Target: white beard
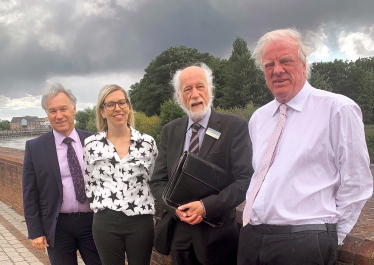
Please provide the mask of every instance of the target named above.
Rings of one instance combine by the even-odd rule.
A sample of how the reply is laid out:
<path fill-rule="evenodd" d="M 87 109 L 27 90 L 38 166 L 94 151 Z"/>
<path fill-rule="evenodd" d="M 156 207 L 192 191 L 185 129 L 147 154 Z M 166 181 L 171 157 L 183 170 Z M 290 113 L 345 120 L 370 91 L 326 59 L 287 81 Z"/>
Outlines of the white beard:
<path fill-rule="evenodd" d="M 208 111 L 211 107 L 211 102 L 210 100 L 206 106 L 204 102 L 203 105 L 204 109 L 203 110 L 195 111 L 188 110 L 184 105 L 180 105 L 185 112 L 193 121 L 197 122 L 201 120 L 207 113 Z M 189 104 L 191 105 L 191 103 Z M 190 107 L 191 110 L 191 106 Z"/>

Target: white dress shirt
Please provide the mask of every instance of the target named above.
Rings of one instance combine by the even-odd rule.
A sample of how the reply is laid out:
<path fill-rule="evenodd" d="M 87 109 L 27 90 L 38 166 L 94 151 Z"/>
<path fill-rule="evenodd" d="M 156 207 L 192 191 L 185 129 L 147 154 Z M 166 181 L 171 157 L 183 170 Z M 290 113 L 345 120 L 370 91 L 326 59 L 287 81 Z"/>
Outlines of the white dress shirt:
<path fill-rule="evenodd" d="M 344 96 L 313 88 L 307 81 L 301 91 L 292 99 L 288 103 L 287 118 L 283 133 L 277 147 L 274 159 L 254 203 L 251 213 L 251 224 L 295 225 L 310 224 L 337 223 L 339 245 L 353 227 L 367 199 L 371 197 L 373 190 L 373 179 L 370 169 L 370 162 L 365 139 L 361 110 L 355 102 Z M 253 158 L 252 163 L 255 171 L 253 178 L 255 178 L 269 138 L 278 120 L 280 103 L 274 100 L 256 111 L 249 122 L 249 130 L 253 145 Z M 253 185 L 252 181 L 247 193 L 247 197 Z"/>
<path fill-rule="evenodd" d="M 96 213 L 107 208 L 117 211 L 121 211 L 130 216 L 144 214 L 155 214 L 154 201 L 148 184 L 154 168 L 154 163 L 158 152 L 156 144 L 153 138 L 130 127 L 131 129 L 131 143 L 128 154 L 121 159 L 115 149 L 114 145 L 106 137 L 106 132 L 101 132 L 86 138 L 84 150 L 86 195 L 91 200 L 90 207 Z"/>

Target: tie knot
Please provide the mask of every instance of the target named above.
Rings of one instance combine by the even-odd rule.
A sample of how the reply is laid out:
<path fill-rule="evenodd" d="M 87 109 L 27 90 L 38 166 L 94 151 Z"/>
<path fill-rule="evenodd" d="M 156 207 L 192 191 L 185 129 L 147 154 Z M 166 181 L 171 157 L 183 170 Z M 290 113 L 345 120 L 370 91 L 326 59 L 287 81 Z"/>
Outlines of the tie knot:
<path fill-rule="evenodd" d="M 67 137 L 63 140 L 63 144 L 64 143 L 68 145 L 70 145 L 73 140 L 72 138 L 68 137 Z"/>
<path fill-rule="evenodd" d="M 287 117 L 287 105 L 285 104 L 281 104 L 280 107 L 280 114 L 286 115 Z"/>
<path fill-rule="evenodd" d="M 192 127 L 193 132 L 197 132 L 201 127 L 202 126 L 198 123 L 194 123 L 193 122 Z"/>

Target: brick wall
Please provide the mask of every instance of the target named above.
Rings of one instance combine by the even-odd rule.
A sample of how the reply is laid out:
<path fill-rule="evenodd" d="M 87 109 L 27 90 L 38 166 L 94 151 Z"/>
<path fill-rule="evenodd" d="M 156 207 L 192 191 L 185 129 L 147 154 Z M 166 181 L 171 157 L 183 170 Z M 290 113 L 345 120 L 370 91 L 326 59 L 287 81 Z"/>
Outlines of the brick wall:
<path fill-rule="evenodd" d="M 374 265 L 374 197 L 371 197 L 366 204 L 355 226 L 347 237 L 343 246 L 339 250 L 339 260 L 338 265 Z M 23 214 L 22 205 L 22 190 L 21 186 L 22 172 L 22 168 L 24 151 L 8 148 L 0 147 L 0 200 L 11 207 L 20 214 Z M 171 257 L 162 255 L 153 250 L 152 256 L 151 265 L 171 265 Z M 244 203 L 237 208 L 237 214 L 238 220 L 241 220 L 242 212 Z M 159 214 L 157 213 L 155 217 L 156 223 L 159 219 Z"/>
<path fill-rule="evenodd" d="M 18 213 L 23 215 L 22 190 L 22 170 L 24 151 L 10 148 L 0 147 L 0 200 L 8 205 L 14 209 Z"/>

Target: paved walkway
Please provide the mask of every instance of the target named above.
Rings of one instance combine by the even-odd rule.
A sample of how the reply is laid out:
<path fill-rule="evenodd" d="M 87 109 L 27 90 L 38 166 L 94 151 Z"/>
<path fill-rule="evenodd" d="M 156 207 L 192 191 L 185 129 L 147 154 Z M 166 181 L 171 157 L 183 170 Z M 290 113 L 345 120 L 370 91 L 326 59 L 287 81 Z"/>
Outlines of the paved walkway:
<path fill-rule="evenodd" d="M 27 239 L 27 230 L 25 221 L 23 216 L 18 214 L 8 206 L 0 201 L 0 265 L 11 265 L 15 264 L 20 265 L 37 265 L 50 264 L 47 255 L 41 251 L 32 247 L 31 241 Z M 79 256 L 78 264 L 84 264 Z"/>

